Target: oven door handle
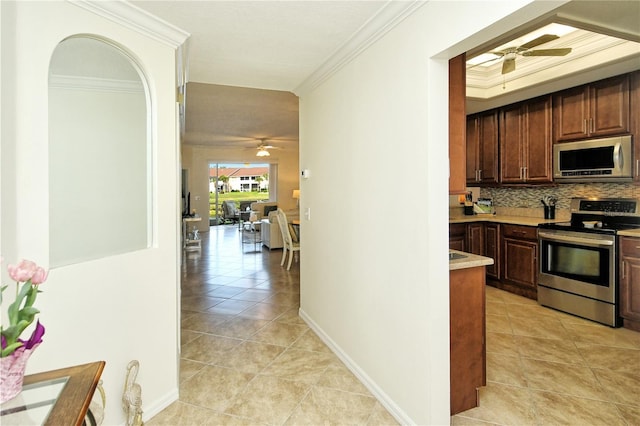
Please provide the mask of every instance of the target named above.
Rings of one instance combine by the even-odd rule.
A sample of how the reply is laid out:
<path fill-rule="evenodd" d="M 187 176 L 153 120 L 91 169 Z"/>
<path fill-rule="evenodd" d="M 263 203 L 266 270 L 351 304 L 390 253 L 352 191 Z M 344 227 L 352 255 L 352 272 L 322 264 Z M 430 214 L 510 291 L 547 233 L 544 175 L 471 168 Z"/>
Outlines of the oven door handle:
<path fill-rule="evenodd" d="M 579 243 L 588 245 L 593 246 L 602 246 L 600 247 L 613 246 L 615 241 L 609 240 L 600 240 L 588 238 L 577 237 L 571 236 L 567 236 L 556 234 L 552 234 L 544 232 L 539 232 L 539 237 L 546 240 L 563 242 L 574 243 Z"/>

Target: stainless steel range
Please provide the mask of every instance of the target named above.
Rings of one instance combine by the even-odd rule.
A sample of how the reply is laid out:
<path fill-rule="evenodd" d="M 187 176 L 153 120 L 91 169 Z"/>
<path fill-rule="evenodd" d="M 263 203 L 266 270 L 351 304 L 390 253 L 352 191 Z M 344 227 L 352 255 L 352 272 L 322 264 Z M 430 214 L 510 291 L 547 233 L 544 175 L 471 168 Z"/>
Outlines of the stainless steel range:
<path fill-rule="evenodd" d="M 618 313 L 618 281 L 617 234 L 619 230 L 640 228 L 640 201 L 635 199 L 611 199 L 575 198 L 571 201 L 571 222 L 539 225 L 538 234 L 540 246 L 538 292 L 538 302 L 542 305 L 615 327 L 621 326 L 621 322 Z"/>

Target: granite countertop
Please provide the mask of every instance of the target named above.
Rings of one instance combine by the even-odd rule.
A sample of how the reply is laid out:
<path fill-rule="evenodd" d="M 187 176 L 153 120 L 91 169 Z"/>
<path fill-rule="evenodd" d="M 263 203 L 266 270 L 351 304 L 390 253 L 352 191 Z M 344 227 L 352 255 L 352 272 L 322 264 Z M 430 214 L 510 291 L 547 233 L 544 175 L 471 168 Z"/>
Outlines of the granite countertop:
<path fill-rule="evenodd" d="M 632 230 L 628 230 L 618 231 L 618 235 L 625 236 L 636 237 L 640 237 L 640 229 L 636 229 Z"/>
<path fill-rule="evenodd" d="M 494 264 L 494 260 L 488 257 L 482 256 L 450 249 L 449 252 L 451 256 L 451 254 L 464 256 L 463 258 L 453 259 L 449 259 L 449 270 L 457 270 L 490 265 Z"/>
<path fill-rule="evenodd" d="M 449 223 L 460 223 L 483 222 L 503 223 L 528 226 L 536 226 L 546 223 L 557 223 L 566 221 L 566 219 L 546 219 L 538 217 L 519 216 L 499 215 L 487 214 L 485 215 L 453 216 L 449 218 Z"/>
<path fill-rule="evenodd" d="M 555 223 L 568 221 L 565 219 L 545 219 L 537 217 L 520 216 L 493 214 L 487 214 L 485 215 L 451 216 L 449 220 L 449 224 L 460 223 L 487 222 L 511 224 L 536 227 L 541 224 L 548 223 Z M 618 235 L 623 236 L 637 237 L 640 238 L 640 229 L 633 229 L 627 230 L 618 231 Z"/>

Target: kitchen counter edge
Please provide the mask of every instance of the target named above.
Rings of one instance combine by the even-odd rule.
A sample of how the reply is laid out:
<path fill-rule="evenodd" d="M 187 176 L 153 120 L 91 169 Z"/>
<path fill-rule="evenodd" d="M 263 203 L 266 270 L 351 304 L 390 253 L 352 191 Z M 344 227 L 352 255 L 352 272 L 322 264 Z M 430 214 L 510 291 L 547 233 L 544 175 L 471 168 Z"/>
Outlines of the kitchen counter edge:
<path fill-rule="evenodd" d="M 454 250 L 449 250 L 449 252 L 457 253 L 461 254 L 466 257 L 458 259 L 453 259 L 449 260 L 449 271 L 456 270 L 465 269 L 477 267 L 490 265 L 494 264 L 494 259 L 470 253 Z"/>
<path fill-rule="evenodd" d="M 547 219 L 535 217 L 521 216 L 493 215 L 486 214 L 488 215 L 459 216 L 449 217 L 449 224 L 460 223 L 487 222 L 513 224 L 527 226 L 533 226 L 537 227 L 539 224 L 565 222 L 567 220 L 557 219 Z"/>

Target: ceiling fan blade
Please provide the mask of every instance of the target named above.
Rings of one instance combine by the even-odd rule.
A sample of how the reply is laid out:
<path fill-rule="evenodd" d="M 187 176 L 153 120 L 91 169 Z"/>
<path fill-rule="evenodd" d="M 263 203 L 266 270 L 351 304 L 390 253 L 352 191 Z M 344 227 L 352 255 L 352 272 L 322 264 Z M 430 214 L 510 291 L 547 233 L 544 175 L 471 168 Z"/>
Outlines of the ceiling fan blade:
<path fill-rule="evenodd" d="M 520 49 L 530 49 L 537 46 L 559 38 L 559 36 L 551 34 L 545 34 L 520 46 Z"/>
<path fill-rule="evenodd" d="M 516 69 L 515 60 L 516 59 L 505 59 L 503 63 L 502 72 L 502 74 L 506 74 L 511 72 L 515 70 Z"/>
<path fill-rule="evenodd" d="M 521 53 L 522 56 L 565 56 L 573 50 L 570 48 L 559 48 L 557 49 L 543 49 L 526 51 Z"/>

